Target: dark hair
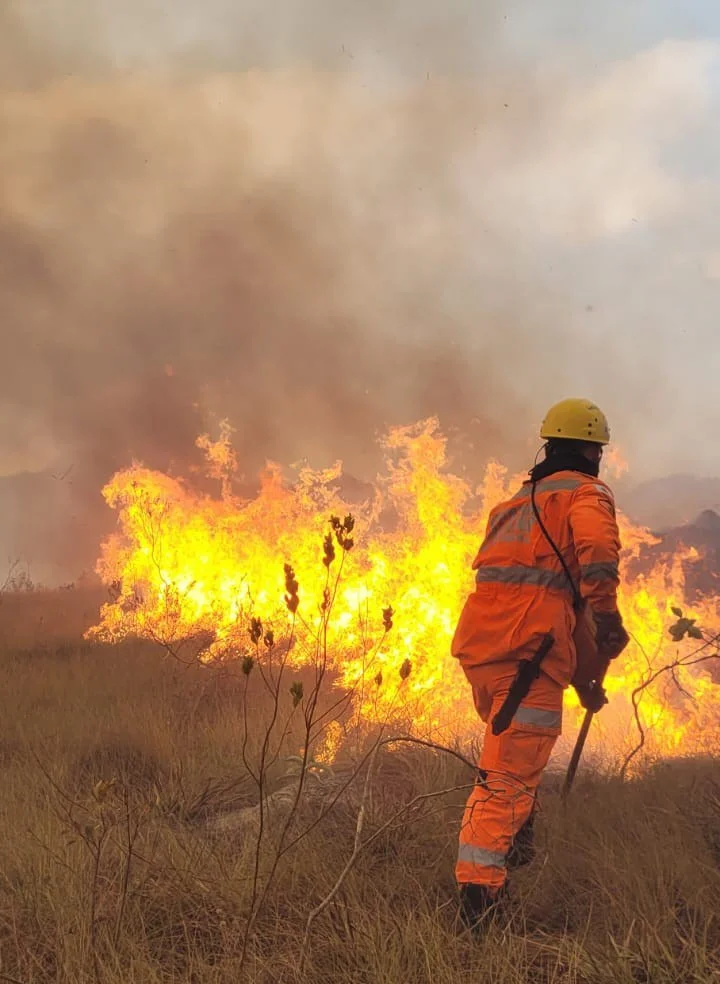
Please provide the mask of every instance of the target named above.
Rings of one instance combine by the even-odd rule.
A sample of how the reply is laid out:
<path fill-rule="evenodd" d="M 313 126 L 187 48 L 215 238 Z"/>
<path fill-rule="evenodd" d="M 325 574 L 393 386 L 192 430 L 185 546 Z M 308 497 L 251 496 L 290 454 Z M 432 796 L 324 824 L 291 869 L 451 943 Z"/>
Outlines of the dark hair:
<path fill-rule="evenodd" d="M 581 440 L 565 438 L 549 438 L 546 444 L 546 456 L 551 457 L 557 455 L 567 455 L 578 454 L 582 455 L 588 447 L 594 443 Z"/>

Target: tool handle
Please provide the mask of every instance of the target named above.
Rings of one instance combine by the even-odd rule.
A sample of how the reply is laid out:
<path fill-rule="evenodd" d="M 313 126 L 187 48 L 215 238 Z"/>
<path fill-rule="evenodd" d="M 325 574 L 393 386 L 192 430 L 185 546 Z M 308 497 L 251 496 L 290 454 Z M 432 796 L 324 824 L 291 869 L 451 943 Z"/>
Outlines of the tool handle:
<path fill-rule="evenodd" d="M 518 666 L 517 672 L 506 697 L 502 705 L 491 721 L 491 729 L 494 736 L 499 736 L 509 727 L 522 701 L 527 695 L 534 680 L 539 676 L 541 664 L 554 643 L 554 638 L 551 633 L 547 633 L 536 652 L 530 660 L 521 660 Z"/>
<path fill-rule="evenodd" d="M 563 786 L 562 793 L 563 798 L 567 796 L 572 787 L 582 754 L 584 749 L 595 712 L 587 710 L 576 741 L 568 768 Z M 605 668 L 598 682 L 602 687 L 609 666 L 606 664 Z"/>
<path fill-rule="evenodd" d="M 562 792 L 563 797 L 567 796 L 573 784 L 574 780 L 594 716 L 594 712 L 587 710 L 583 720 L 567 771 Z"/>

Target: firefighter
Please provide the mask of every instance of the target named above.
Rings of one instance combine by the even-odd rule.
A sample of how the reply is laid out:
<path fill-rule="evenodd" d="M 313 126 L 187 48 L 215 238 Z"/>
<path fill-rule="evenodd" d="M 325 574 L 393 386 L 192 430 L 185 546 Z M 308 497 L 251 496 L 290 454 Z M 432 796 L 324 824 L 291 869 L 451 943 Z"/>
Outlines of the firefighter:
<path fill-rule="evenodd" d="M 476 780 L 467 802 L 460 831 L 456 877 L 460 891 L 460 915 L 468 926 L 477 928 L 503 895 L 508 870 L 532 859 L 532 827 L 537 788 L 561 729 L 563 690 L 574 684 L 583 707 L 598 711 L 606 702 L 602 679 L 609 663 L 629 642 L 616 601 L 620 544 L 612 491 L 598 476 L 604 446 L 610 441 L 607 421 L 600 409 L 587 399 L 569 399 L 552 406 L 541 425 L 545 456 L 513 498 L 497 506 L 490 514 L 486 534 L 473 563 L 476 584 L 463 609 L 453 638 L 452 653 L 459 661 L 470 684 L 476 710 L 487 726 Z"/>

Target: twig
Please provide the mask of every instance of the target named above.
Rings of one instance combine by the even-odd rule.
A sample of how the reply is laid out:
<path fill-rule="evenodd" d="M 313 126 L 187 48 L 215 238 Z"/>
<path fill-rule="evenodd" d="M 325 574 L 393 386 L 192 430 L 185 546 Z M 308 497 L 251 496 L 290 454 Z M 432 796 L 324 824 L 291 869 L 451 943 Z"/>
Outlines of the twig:
<path fill-rule="evenodd" d="M 366 775 L 356 823 L 353 851 L 328 895 L 310 912 L 307 918 L 300 956 L 300 972 L 303 972 L 311 929 L 315 921 L 331 903 L 341 888 L 345 879 L 355 862 L 363 846 L 361 839 L 364 825 L 366 806 L 373 769 L 380 745 L 375 744 Z"/>
<path fill-rule="evenodd" d="M 89 932 L 94 972 L 97 983 L 101 980 L 100 965 L 98 949 L 98 935 L 97 914 L 101 867 L 102 859 L 109 832 L 103 817 L 102 827 L 98 836 L 97 843 L 92 842 L 89 838 L 84 838 L 85 842 L 93 857 L 93 867 L 91 889 L 89 921 Z"/>
<path fill-rule="evenodd" d="M 305 731 L 302 756 L 297 787 L 294 797 L 281 831 L 274 859 L 267 876 L 263 890 L 258 894 L 257 890 L 258 880 L 254 877 L 250 913 L 246 925 L 240 957 L 240 966 L 243 966 L 246 958 L 250 937 L 258 915 L 264 904 L 284 853 L 285 843 L 302 798 L 309 766 L 314 716 L 327 668 L 327 627 L 336 595 L 345 557 L 343 553 L 332 596 L 329 591 L 330 569 L 328 565 L 324 598 L 330 599 L 322 611 L 322 624 L 316 641 L 315 682 L 305 712 Z M 260 835 L 259 833 L 255 872 L 259 875 L 259 853 Z M 283 661 L 278 682 L 278 691 L 284 665 Z M 291 651 L 288 647 L 284 662 Z M 321 650 L 323 655 L 320 661 Z"/>
<path fill-rule="evenodd" d="M 254 853 L 252 886 L 249 912 L 244 931 L 240 950 L 239 965 L 243 967 L 246 960 L 251 937 L 254 926 L 267 894 L 272 877 L 268 879 L 263 890 L 259 890 L 262 849 L 265 832 L 265 787 L 268 764 L 268 755 L 271 738 L 278 718 L 280 706 L 280 689 L 291 650 L 295 627 L 295 614 L 294 612 L 288 645 L 281 657 L 277 678 L 272 677 L 274 685 L 270 692 L 273 698 L 273 709 L 270 722 L 266 728 L 257 770 L 257 783 L 259 795 L 259 821 Z M 272 870 L 271 877 L 276 869 L 276 864 Z M 265 675 L 263 679 L 268 687 Z"/>
<path fill-rule="evenodd" d="M 0 586 L 0 595 L 6 592 L 12 584 L 17 570 L 21 563 L 20 559 L 15 559 L 14 561 L 10 562 L 7 574 L 5 580 Z"/>
<path fill-rule="evenodd" d="M 477 764 L 466 758 L 458 751 L 428 740 L 421 739 L 410 736 L 401 736 L 397 737 L 384 739 L 381 744 L 388 745 L 398 743 L 405 743 L 414 744 L 432 749 L 453 756 L 469 768 L 473 770 L 477 770 Z"/>
<path fill-rule="evenodd" d="M 356 839 L 353 851 L 338 879 L 328 896 L 309 914 L 300 958 L 301 967 L 305 958 L 310 928 L 315 919 L 330 903 L 342 886 L 345 879 L 363 851 L 373 843 L 405 814 L 410 811 L 421 802 L 447 795 L 454 792 L 467 790 L 467 783 L 427 793 L 416 795 L 386 821 L 371 835 L 363 842 L 359 843 L 359 836 L 363 830 L 361 824 L 359 835 L 356 826 Z M 360 814 L 357 821 L 360 825 Z"/>
<path fill-rule="evenodd" d="M 130 800 L 128 790 L 123 788 L 123 803 L 125 810 L 126 859 L 123 868 L 122 887 L 113 940 L 115 947 L 118 947 L 128 896 L 130 879 L 134 854 L 135 843 L 138 837 L 140 828 L 140 819 L 136 818 L 134 827 L 131 820 Z"/>
<path fill-rule="evenodd" d="M 690 696 L 680 685 L 676 675 L 676 669 L 697 665 L 720 658 L 720 653 L 716 651 L 708 654 L 707 650 L 712 647 L 717 648 L 720 637 L 720 633 L 709 637 L 704 637 L 704 643 L 685 656 L 677 658 L 654 671 L 640 684 L 634 690 L 631 695 L 634 719 L 639 735 L 639 740 L 636 746 L 626 755 L 620 770 L 620 779 L 625 780 L 629 766 L 633 760 L 645 747 L 647 736 L 647 730 L 643 724 L 640 714 L 640 703 L 645 692 L 650 686 L 664 674 L 669 673 L 678 688 L 686 697 Z"/>

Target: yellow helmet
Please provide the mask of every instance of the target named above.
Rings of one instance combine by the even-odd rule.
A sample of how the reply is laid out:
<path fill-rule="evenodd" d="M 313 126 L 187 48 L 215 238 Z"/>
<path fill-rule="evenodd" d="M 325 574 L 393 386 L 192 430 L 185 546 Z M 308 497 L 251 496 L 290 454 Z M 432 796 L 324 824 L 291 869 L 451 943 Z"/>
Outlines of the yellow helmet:
<path fill-rule="evenodd" d="M 586 399 L 572 398 L 561 401 L 549 409 L 542 423 L 540 435 L 545 440 L 560 438 L 578 440 L 605 445 L 610 441 L 608 422 L 604 414 L 594 403 Z"/>

